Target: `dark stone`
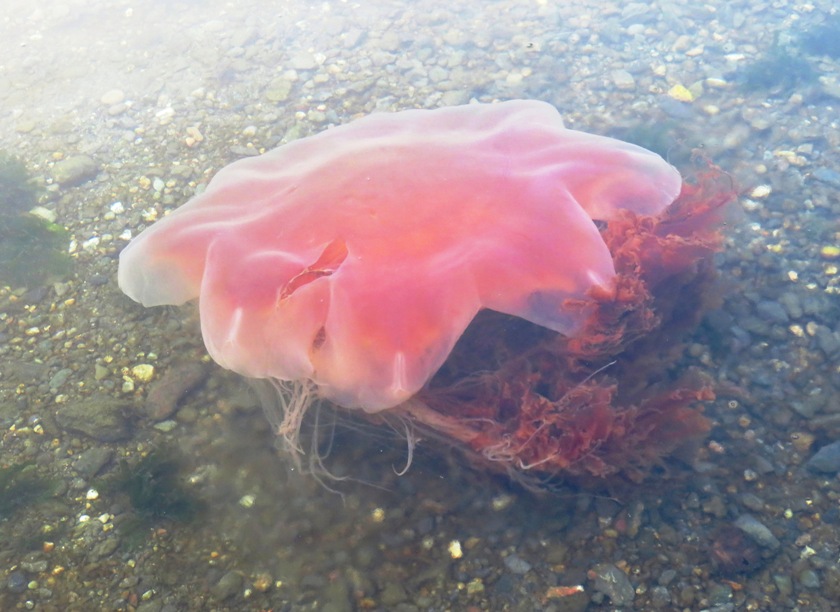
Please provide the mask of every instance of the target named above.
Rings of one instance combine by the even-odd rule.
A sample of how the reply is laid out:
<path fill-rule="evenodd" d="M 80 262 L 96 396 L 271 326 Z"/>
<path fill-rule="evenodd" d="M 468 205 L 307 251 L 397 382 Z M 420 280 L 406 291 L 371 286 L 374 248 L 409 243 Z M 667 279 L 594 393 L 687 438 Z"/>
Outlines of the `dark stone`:
<path fill-rule="evenodd" d="M 840 471 L 840 440 L 821 447 L 807 462 L 806 467 L 813 472 L 827 474 L 833 474 Z"/>
<path fill-rule="evenodd" d="M 227 571 L 212 588 L 212 593 L 218 600 L 224 600 L 234 596 L 238 593 L 242 586 L 243 580 L 242 576 L 238 573 L 234 571 Z"/>
<path fill-rule="evenodd" d="M 766 300 L 763 300 L 756 305 L 756 311 L 763 319 L 779 323 L 786 323 L 789 319 L 788 315 L 784 308 L 778 302 Z"/>
<path fill-rule="evenodd" d="M 813 177 L 818 180 L 836 187 L 840 187 L 840 172 L 828 168 L 819 168 L 812 172 Z"/>
<path fill-rule="evenodd" d="M 158 381 L 154 382 L 146 398 L 145 409 L 148 416 L 154 420 L 165 420 L 175 413 L 179 401 L 185 396 L 203 383 L 207 376 L 207 370 L 198 362 L 184 362 L 170 367 Z"/>
<path fill-rule="evenodd" d="M 778 549 L 781 545 L 779 541 L 766 526 L 750 514 L 743 514 L 737 518 L 734 524 L 737 528 L 741 530 L 760 546 L 773 550 Z"/>
<path fill-rule="evenodd" d="M 101 470 L 111 459 L 113 454 L 110 449 L 103 447 L 94 447 L 78 455 L 73 468 L 83 477 L 88 479 L 98 474 Z"/>
<path fill-rule="evenodd" d="M 525 560 L 514 553 L 504 558 L 504 564 L 512 573 L 521 575 L 530 571 L 532 566 Z"/>
<path fill-rule="evenodd" d="M 112 442 L 128 439 L 131 435 L 130 423 L 126 415 L 130 413 L 131 405 L 122 400 L 106 397 L 94 397 L 64 405 L 55 414 L 56 424 L 63 430 L 83 435 L 104 442 Z"/>
<path fill-rule="evenodd" d="M 595 566 L 590 572 L 590 576 L 593 581 L 593 586 L 595 590 L 602 593 L 608 597 L 614 606 L 631 606 L 635 596 L 635 591 L 629 579 L 625 573 L 613 564 L 603 563 Z"/>
<path fill-rule="evenodd" d="M 711 542 L 709 552 L 712 560 L 718 571 L 726 575 L 730 575 L 753 572 L 762 566 L 764 562 L 759 545 L 743 531 L 733 525 L 727 525 L 717 530 Z"/>
<path fill-rule="evenodd" d="M 27 588 L 28 579 L 23 572 L 15 570 L 10 573 L 7 578 L 6 586 L 11 592 L 19 594 L 24 592 Z"/>
<path fill-rule="evenodd" d="M 91 556 L 96 559 L 104 559 L 114 553 L 119 546 L 120 540 L 115 536 L 110 536 L 96 544 L 91 551 Z"/>

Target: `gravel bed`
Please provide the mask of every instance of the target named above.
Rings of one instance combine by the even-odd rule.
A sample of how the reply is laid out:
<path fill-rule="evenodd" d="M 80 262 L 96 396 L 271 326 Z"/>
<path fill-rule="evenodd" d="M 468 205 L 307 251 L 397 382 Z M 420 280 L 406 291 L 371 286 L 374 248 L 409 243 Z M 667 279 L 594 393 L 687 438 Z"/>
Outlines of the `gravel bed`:
<path fill-rule="evenodd" d="M 0 27 L 0 149 L 22 158 L 43 191 L 41 205 L 68 229 L 73 275 L 44 286 L 0 289 L 0 610 L 348 610 L 832 610 L 840 598 L 840 196 L 840 129 L 837 118 L 840 62 L 827 56 L 810 59 L 820 77 L 792 88 L 739 88 L 736 75 L 803 25 L 822 22 L 834 7 L 830 1 L 632 2 L 505 0 L 482 3 L 406 2 L 142 2 L 5 0 Z M 368 113 L 522 97 L 556 104 L 570 127 L 611 135 L 666 135 L 668 156 L 685 169 L 709 159 L 730 173 L 743 192 L 728 221 L 726 248 L 719 256 L 721 307 L 709 315 L 690 346 L 685 362 L 716 379 L 719 398 L 705 409 L 716 425 L 690 466 L 678 464 L 638 485 L 589 490 L 570 488 L 540 496 L 472 471 L 455 452 L 422 443 L 405 476 L 406 444 L 392 433 L 354 422 L 338 422 L 327 463 L 342 480 L 321 482 L 299 471 L 278 452 L 255 395 L 243 380 L 214 366 L 203 349 L 196 315 L 189 307 L 144 309 L 123 296 L 116 284 L 117 254 L 130 238 L 196 193 L 225 164 Z M 145 485 L 168 482 L 174 468 L 183 499 Z M 139 460 L 161 456 L 160 470 L 137 473 Z M 320 427 L 335 422 L 325 409 Z"/>

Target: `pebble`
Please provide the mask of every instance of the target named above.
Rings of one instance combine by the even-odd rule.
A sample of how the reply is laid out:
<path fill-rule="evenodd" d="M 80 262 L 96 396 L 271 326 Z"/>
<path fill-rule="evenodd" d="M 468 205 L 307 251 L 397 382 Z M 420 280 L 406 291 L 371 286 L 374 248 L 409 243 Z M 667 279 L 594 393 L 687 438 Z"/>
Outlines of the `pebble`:
<path fill-rule="evenodd" d="M 27 588 L 28 581 L 25 574 L 22 571 L 14 570 L 9 573 L 6 582 L 6 588 L 13 593 L 19 594 L 24 592 Z"/>
<path fill-rule="evenodd" d="M 389 609 L 396 605 L 405 601 L 408 599 L 408 595 L 404 587 L 400 584 L 396 582 L 390 581 L 385 586 L 379 595 L 379 603 Z"/>
<path fill-rule="evenodd" d="M 238 572 L 232 571 L 227 571 L 211 589 L 213 596 L 220 600 L 225 600 L 231 598 L 239 592 L 243 583 L 243 578 Z"/>
<path fill-rule="evenodd" d="M 108 91 L 101 96 L 100 101 L 104 106 L 111 106 L 119 104 L 124 101 L 125 95 L 123 91 L 119 89 L 113 89 Z"/>
<path fill-rule="evenodd" d="M 49 223 L 55 223 L 58 214 L 54 211 L 46 208 L 42 206 L 37 206 L 30 210 L 29 213 Z"/>
<path fill-rule="evenodd" d="M 154 376 L 155 369 L 153 365 L 144 363 L 136 365 L 131 368 L 131 372 L 134 379 L 140 382 L 146 383 L 151 381 Z"/>
<path fill-rule="evenodd" d="M 378 43 L 378 48 L 385 51 L 393 52 L 400 48 L 401 41 L 400 37 L 397 33 L 390 31 L 383 34 Z"/>
<path fill-rule="evenodd" d="M 805 568 L 798 576 L 798 580 L 803 587 L 810 589 L 816 589 L 820 587 L 820 580 L 818 575 L 811 568 Z"/>
<path fill-rule="evenodd" d="M 812 171 L 812 176 L 819 181 L 829 184 L 835 187 L 840 187 L 840 172 L 829 168 L 822 167 Z"/>
<path fill-rule="evenodd" d="M 55 373 L 51 378 L 49 382 L 49 386 L 51 390 L 56 390 L 60 388 L 67 380 L 72 373 L 72 370 L 68 368 L 64 368 Z"/>
<path fill-rule="evenodd" d="M 96 544 L 91 551 L 91 556 L 96 559 L 103 559 L 109 556 L 115 552 L 119 546 L 120 542 L 119 538 L 112 535 L 104 540 Z"/>
<path fill-rule="evenodd" d="M 315 55 L 313 53 L 305 51 L 301 51 L 291 57 L 288 63 L 289 67 L 296 70 L 310 70 L 315 69 L 318 65 Z"/>
<path fill-rule="evenodd" d="M 840 351 L 840 330 L 833 331 L 826 326 L 820 325 L 816 327 L 815 336 L 818 346 L 825 354 L 830 359 L 835 359 Z"/>
<path fill-rule="evenodd" d="M 694 111 L 691 105 L 680 102 L 668 96 L 661 96 L 658 102 L 660 108 L 672 118 L 680 120 L 691 120 L 694 116 Z"/>
<path fill-rule="evenodd" d="M 760 199 L 765 198 L 771 194 L 772 190 L 771 186 L 767 185 L 757 185 L 750 193 L 750 197 L 756 199 Z"/>
<path fill-rule="evenodd" d="M 680 102 L 689 103 L 694 101 L 695 97 L 688 88 L 680 84 L 676 84 L 668 90 L 667 95 L 671 98 Z"/>
<path fill-rule="evenodd" d="M 806 463 L 806 467 L 812 472 L 826 474 L 835 474 L 840 472 L 840 441 L 835 441 L 820 448 Z"/>
<path fill-rule="evenodd" d="M 773 550 L 778 549 L 781 545 L 780 541 L 773 535 L 770 529 L 750 514 L 743 514 L 734 521 L 734 525 L 740 529 L 754 541 L 761 546 Z"/>
<path fill-rule="evenodd" d="M 677 571 L 673 569 L 665 569 L 660 575 L 657 581 L 659 585 L 666 586 L 670 584 L 674 579 L 677 575 Z"/>
<path fill-rule="evenodd" d="M 164 420 L 159 422 L 155 423 L 153 427 L 157 430 L 167 433 L 177 428 L 178 424 L 175 420 Z"/>
<path fill-rule="evenodd" d="M 634 77 L 627 71 L 622 69 L 612 70 L 612 79 L 613 83 L 617 89 L 627 91 L 634 90 L 636 87 L 636 82 Z"/>
<path fill-rule="evenodd" d="M 803 316 L 803 309 L 798 294 L 792 291 L 787 291 L 779 297 L 778 302 L 785 310 L 788 316 L 792 319 L 798 319 Z"/>
<path fill-rule="evenodd" d="M 147 396 L 145 404 L 145 413 L 154 421 L 167 419 L 174 414 L 181 399 L 204 382 L 207 376 L 207 370 L 202 364 L 195 362 L 183 362 L 169 367 L 160 379 L 153 384 Z"/>
<path fill-rule="evenodd" d="M 272 80 L 268 85 L 266 89 L 265 95 L 268 100 L 275 103 L 284 101 L 289 97 L 293 85 L 292 81 L 285 78 L 280 77 Z"/>
<path fill-rule="evenodd" d="M 767 320 L 778 323 L 785 323 L 789 321 L 788 314 L 778 301 L 762 300 L 756 306 L 756 311 L 758 315 Z"/>
<path fill-rule="evenodd" d="M 765 504 L 763 500 L 754 494 L 750 493 L 745 493 L 740 496 L 740 500 L 743 505 L 750 510 L 757 512 L 762 512 L 765 508 Z"/>
<path fill-rule="evenodd" d="M 20 119 L 15 126 L 15 131 L 22 134 L 29 133 L 33 131 L 38 125 L 36 121 L 31 119 Z"/>
<path fill-rule="evenodd" d="M 55 416 L 56 423 L 61 429 L 86 436 L 102 442 L 113 442 L 128 439 L 131 434 L 130 424 L 126 416 L 131 410 L 131 404 L 122 400 L 100 396 L 94 396 L 78 401 L 69 402 L 63 405 L 56 411 Z"/>
<path fill-rule="evenodd" d="M 791 595 L 793 591 L 792 581 L 789 575 L 781 574 L 773 574 L 773 580 L 781 595 L 787 597 Z"/>
<path fill-rule="evenodd" d="M 532 565 L 514 553 L 504 557 L 504 564 L 512 573 L 521 575 L 525 574 L 532 569 Z"/>
<path fill-rule="evenodd" d="M 37 559 L 35 560 L 26 560 L 22 561 L 20 565 L 23 570 L 30 573 L 35 574 L 45 572 L 48 568 L 48 562 L 43 559 Z"/>
<path fill-rule="evenodd" d="M 470 92 L 466 90 L 451 90 L 443 93 L 441 100 L 443 106 L 454 106 L 468 103 L 470 99 Z"/>
<path fill-rule="evenodd" d="M 671 602 L 671 597 L 668 589 L 662 586 L 656 586 L 651 591 L 651 605 L 655 608 L 666 608 Z"/>
<path fill-rule="evenodd" d="M 89 479 L 97 475 L 107 463 L 111 460 L 113 453 L 111 449 L 99 446 L 95 446 L 79 454 L 73 466 L 77 473 L 84 478 Z"/>
<path fill-rule="evenodd" d="M 593 588 L 607 596 L 616 607 L 629 606 L 633 601 L 635 597 L 635 591 L 626 573 L 621 570 L 613 564 L 606 563 L 597 565 L 590 570 L 589 576 L 593 583 Z"/>
<path fill-rule="evenodd" d="M 54 166 L 52 170 L 52 176 L 53 180 L 63 187 L 76 186 L 95 177 L 99 170 L 98 164 L 90 157 L 86 155 L 74 155 L 58 162 Z"/>

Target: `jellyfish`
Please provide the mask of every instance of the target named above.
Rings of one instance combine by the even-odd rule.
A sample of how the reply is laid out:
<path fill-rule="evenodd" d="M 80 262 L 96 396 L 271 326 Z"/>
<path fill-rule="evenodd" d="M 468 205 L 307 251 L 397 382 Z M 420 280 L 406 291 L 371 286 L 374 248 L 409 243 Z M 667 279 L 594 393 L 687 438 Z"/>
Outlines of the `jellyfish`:
<path fill-rule="evenodd" d="M 602 367 L 627 348 L 628 340 L 654 330 L 657 318 L 648 285 L 682 275 L 698 278 L 698 263 L 716 248 L 714 212 L 728 197 L 685 185 L 679 172 L 661 157 L 635 145 L 566 128 L 555 107 L 533 99 L 374 114 L 229 165 L 215 174 L 205 191 L 141 233 L 120 254 L 118 285 L 129 297 L 147 307 L 197 300 L 203 339 L 210 356 L 223 368 L 300 391 L 278 427 L 294 436 L 308 403 L 315 398 L 383 420 L 400 418 L 463 443 L 477 455 L 511 469 L 530 469 L 535 464 L 562 471 L 602 437 L 615 434 L 623 420 L 639 423 L 640 400 L 616 412 L 614 382 L 585 371 L 584 362 Z M 537 415 L 530 433 L 499 417 L 504 392 L 522 416 L 534 402 L 553 415 L 559 403 L 572 405 L 559 424 Z M 529 327 L 503 346 L 489 346 L 500 329 Z M 677 392 L 658 402 L 683 404 L 703 394 Z M 578 447 L 557 449 L 558 440 L 577 429 Z M 590 407 L 575 425 L 576 403 Z M 702 429 L 702 419 L 695 419 L 687 429 Z M 444 364 L 458 352 L 458 366 Z"/>

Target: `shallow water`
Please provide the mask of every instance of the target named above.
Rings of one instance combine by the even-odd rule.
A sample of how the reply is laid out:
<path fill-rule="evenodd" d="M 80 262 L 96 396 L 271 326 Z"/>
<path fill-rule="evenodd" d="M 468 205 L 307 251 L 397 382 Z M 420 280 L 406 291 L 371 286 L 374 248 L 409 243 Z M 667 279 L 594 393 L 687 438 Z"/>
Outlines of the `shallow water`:
<path fill-rule="evenodd" d="M 840 187 L 838 59 L 804 53 L 800 34 L 825 21 L 832 3 L 600 2 L 497 1 L 471 6 L 439 2 L 5 2 L 0 21 L 0 148 L 22 160 L 40 188 L 40 202 L 66 230 L 73 272 L 65 278 L 0 290 L 0 467 L 28 465 L 23 475 L 2 471 L 0 488 L 21 501 L 0 505 L 0 609 L 222 610 L 693 609 L 830 610 L 840 588 L 837 459 L 828 453 L 840 436 L 838 421 Z M 723 301 L 692 339 L 681 367 L 694 367 L 715 378 L 720 398 L 705 407 L 715 426 L 691 465 L 676 461 L 641 484 L 586 492 L 570 486 L 543 498 L 471 470 L 459 453 L 422 440 L 404 477 L 407 443 L 386 428 L 340 423 L 327 462 L 333 473 L 353 479 L 322 484 L 276 452 L 272 433 L 248 385 L 208 362 L 191 308 L 142 309 L 116 287 L 116 256 L 131 236 L 196 194 L 219 167 L 376 110 L 420 108 L 523 97 L 555 104 L 570 127 L 632 139 L 688 169 L 696 152 L 729 172 L 744 192 L 728 220 L 726 247 L 718 257 Z M 196 514 L 180 514 L 168 488 L 154 489 L 145 507 L 113 483 L 144 455 L 159 448 L 173 453 L 188 498 L 201 501 Z M 205 363 L 206 375 L 173 415 L 150 417 L 144 399 L 169 371 L 184 363 Z M 759 78 L 746 78 L 778 41 L 786 54 Z M 776 79 L 800 59 L 814 70 L 813 79 Z M 325 410 L 319 425 L 328 432 L 333 418 Z"/>

